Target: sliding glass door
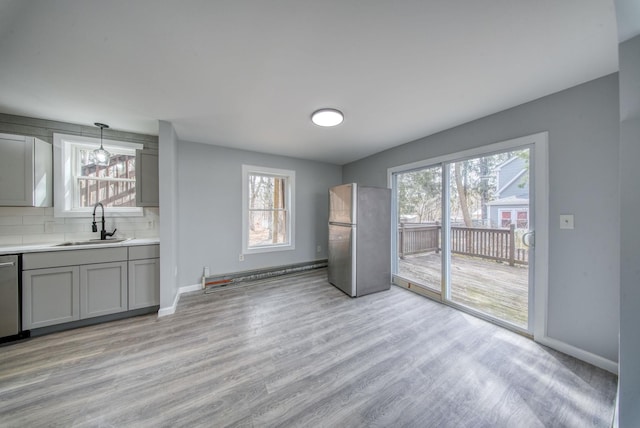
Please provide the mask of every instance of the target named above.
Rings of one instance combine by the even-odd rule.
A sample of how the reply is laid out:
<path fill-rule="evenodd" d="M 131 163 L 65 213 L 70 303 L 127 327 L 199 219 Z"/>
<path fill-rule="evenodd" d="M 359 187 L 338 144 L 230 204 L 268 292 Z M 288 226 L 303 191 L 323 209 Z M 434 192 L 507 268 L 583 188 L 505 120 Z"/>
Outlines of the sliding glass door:
<path fill-rule="evenodd" d="M 532 274 L 533 252 L 529 249 L 533 241 L 533 189 L 532 146 L 521 145 L 500 151 L 484 153 L 470 157 L 451 158 L 437 163 L 394 172 L 392 178 L 397 226 L 394 268 L 394 279 L 398 284 L 418 291 L 449 304 L 520 331 L 532 332 Z"/>

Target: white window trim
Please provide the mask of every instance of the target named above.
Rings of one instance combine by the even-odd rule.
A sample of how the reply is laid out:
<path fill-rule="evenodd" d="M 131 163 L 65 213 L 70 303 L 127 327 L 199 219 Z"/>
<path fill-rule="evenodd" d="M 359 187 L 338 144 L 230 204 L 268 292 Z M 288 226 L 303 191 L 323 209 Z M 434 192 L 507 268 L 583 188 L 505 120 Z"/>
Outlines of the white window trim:
<path fill-rule="evenodd" d="M 242 165 L 242 254 L 253 254 L 269 252 L 295 250 L 295 171 L 257 166 L 249 165 Z M 288 242 L 283 244 L 268 245 L 257 247 L 248 247 L 249 235 L 249 230 L 248 226 L 249 220 L 249 180 L 248 178 L 250 174 L 257 174 L 287 177 L 287 182 L 285 200 L 287 210 L 289 213 L 289 220 L 287 223 L 287 230 Z"/>
<path fill-rule="evenodd" d="M 99 148 L 101 140 L 93 137 L 53 133 L 53 159 L 54 181 L 54 217 L 86 217 L 92 214 L 94 207 L 74 207 L 74 193 L 66 190 L 75 187 L 71 167 L 72 145 L 94 145 Z M 138 217 L 143 216 L 143 207 L 105 207 L 105 213 L 113 217 Z M 134 150 L 143 148 L 142 144 L 103 139 L 102 142 L 105 149 L 115 151 L 119 148 Z"/>

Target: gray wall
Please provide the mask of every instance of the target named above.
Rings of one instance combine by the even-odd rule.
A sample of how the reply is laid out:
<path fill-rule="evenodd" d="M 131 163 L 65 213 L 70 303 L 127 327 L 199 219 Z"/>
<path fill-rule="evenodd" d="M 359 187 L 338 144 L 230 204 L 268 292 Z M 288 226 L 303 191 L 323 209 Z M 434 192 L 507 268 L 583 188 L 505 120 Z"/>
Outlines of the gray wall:
<path fill-rule="evenodd" d="M 618 414 L 620 427 L 640 427 L 640 340 L 638 329 L 640 322 L 640 228 L 638 222 L 638 213 L 640 213 L 640 170 L 637 165 L 640 160 L 640 35 L 619 45 L 620 77 L 620 188 L 621 192 L 620 215 L 621 253 L 620 274 L 620 348 Z"/>
<path fill-rule="evenodd" d="M 164 121 L 159 121 L 159 197 L 161 222 L 160 223 L 160 314 L 163 314 L 163 309 L 170 309 L 177 295 L 178 287 L 177 277 L 178 267 L 177 249 L 178 245 L 178 224 L 179 220 L 178 205 L 178 140 L 174 129 L 171 123 Z"/>
<path fill-rule="evenodd" d="M 370 185 L 387 186 L 387 168 L 544 131 L 549 131 L 549 225 L 549 281 L 548 336 L 613 361 L 617 361 L 618 352 L 619 276 L 618 142 L 619 138 L 618 89 L 618 75 L 614 74 L 389 150 L 344 166 L 343 177 L 345 182 L 355 181 Z M 559 214 L 575 213 L 575 230 L 559 230 Z"/>
<path fill-rule="evenodd" d="M 178 210 L 180 285 L 192 285 L 200 282 L 204 266 L 209 266 L 212 275 L 311 261 L 326 258 L 328 209 L 328 188 L 342 182 L 341 167 L 329 164 L 181 141 L 178 147 Z M 238 258 L 242 247 L 242 164 L 292 170 L 296 172 L 295 195 L 295 250 L 245 255 L 245 260 L 241 263 Z M 316 251 L 317 244 L 321 246 L 321 252 Z"/>

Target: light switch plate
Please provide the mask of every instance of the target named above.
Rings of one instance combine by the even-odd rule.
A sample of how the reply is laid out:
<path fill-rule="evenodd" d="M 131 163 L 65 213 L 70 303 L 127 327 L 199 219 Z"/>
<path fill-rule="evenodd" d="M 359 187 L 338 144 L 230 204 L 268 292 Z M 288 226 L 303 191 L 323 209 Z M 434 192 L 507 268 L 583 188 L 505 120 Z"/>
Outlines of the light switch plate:
<path fill-rule="evenodd" d="M 574 215 L 570 214 L 566 214 L 564 215 L 560 215 L 560 229 L 574 229 Z"/>

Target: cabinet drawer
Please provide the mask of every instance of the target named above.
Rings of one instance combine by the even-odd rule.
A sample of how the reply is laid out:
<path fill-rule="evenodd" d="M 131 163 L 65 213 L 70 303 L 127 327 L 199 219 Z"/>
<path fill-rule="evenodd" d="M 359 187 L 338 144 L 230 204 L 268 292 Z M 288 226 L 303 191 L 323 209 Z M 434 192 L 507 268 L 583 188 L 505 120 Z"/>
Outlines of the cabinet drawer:
<path fill-rule="evenodd" d="M 112 248 L 88 249 L 56 251 L 37 253 L 28 253 L 23 255 L 23 270 L 47 268 L 52 267 L 66 266 L 88 264 L 103 263 L 127 260 L 127 247 L 116 247 Z"/>
<path fill-rule="evenodd" d="M 153 245 L 133 246 L 129 246 L 129 260 L 137 260 L 146 259 L 159 258 L 160 256 L 159 247 L 158 243 Z"/>

